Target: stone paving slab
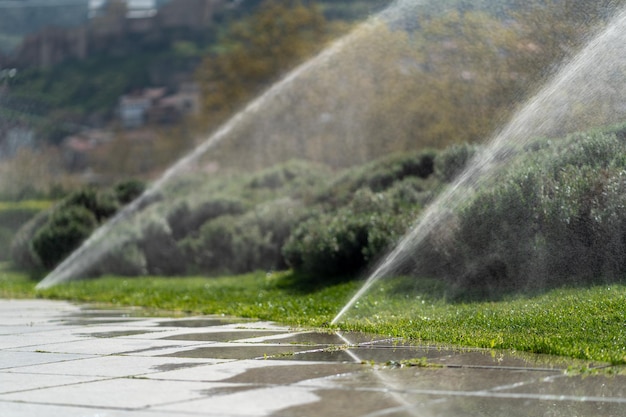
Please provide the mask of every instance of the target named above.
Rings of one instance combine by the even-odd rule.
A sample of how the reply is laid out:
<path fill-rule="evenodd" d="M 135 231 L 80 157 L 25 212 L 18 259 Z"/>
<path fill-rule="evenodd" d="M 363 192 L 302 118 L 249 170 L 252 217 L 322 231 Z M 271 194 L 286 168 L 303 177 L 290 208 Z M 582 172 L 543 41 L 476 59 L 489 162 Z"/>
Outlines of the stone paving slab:
<path fill-rule="evenodd" d="M 0 417 L 56 416 L 159 417 L 170 416 L 249 417 L 276 416 L 280 417 L 477 416 L 626 417 L 626 372 L 621 368 L 616 376 L 605 372 L 587 375 L 567 375 L 565 369 L 607 366 L 547 356 L 435 346 L 413 346 L 403 341 L 363 334 L 321 333 L 295 330 L 269 322 L 259 322 L 228 317 L 148 317 L 139 309 L 105 309 L 44 300 L 0 300 Z M 419 359 L 428 363 L 429 367 L 399 367 L 398 362 L 405 359 Z"/>

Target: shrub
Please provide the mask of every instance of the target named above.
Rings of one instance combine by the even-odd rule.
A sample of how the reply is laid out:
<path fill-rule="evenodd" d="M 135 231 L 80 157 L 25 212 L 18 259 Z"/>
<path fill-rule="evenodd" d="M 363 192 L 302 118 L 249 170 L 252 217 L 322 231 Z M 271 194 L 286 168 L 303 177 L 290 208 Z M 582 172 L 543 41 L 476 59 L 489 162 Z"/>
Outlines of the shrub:
<path fill-rule="evenodd" d="M 114 188 L 114 193 L 116 200 L 120 203 L 124 205 L 130 203 L 138 197 L 144 192 L 146 188 L 146 184 L 144 182 L 137 180 L 129 180 L 117 184 Z"/>
<path fill-rule="evenodd" d="M 315 163 L 298 160 L 290 160 L 290 161 L 262 170 L 251 175 L 236 192 L 241 193 L 249 201 L 254 204 L 259 204 L 287 196 L 310 201 L 318 190 L 327 184 L 330 172 L 328 167 Z"/>
<path fill-rule="evenodd" d="M 115 213 L 118 207 L 118 203 L 113 193 L 104 191 L 99 192 L 92 188 L 84 188 L 69 195 L 57 205 L 37 216 L 23 226 L 14 237 L 11 248 L 11 257 L 16 265 L 29 270 L 53 267 L 93 231 L 97 225 L 103 222 Z"/>
<path fill-rule="evenodd" d="M 140 276 L 148 274 L 148 264 L 143 251 L 138 247 L 136 243 L 126 243 L 121 246 L 110 248 L 104 256 L 92 265 L 86 273 L 87 276 L 98 276 L 108 274 L 127 276 Z"/>
<path fill-rule="evenodd" d="M 67 208 L 75 206 L 79 206 L 83 207 L 91 212 L 99 223 L 102 222 L 114 214 L 118 208 L 118 204 L 114 194 L 109 192 L 102 192 L 98 193 L 94 188 L 84 188 L 69 195 L 62 203 L 62 208 Z"/>
<path fill-rule="evenodd" d="M 413 210 L 415 206 L 424 207 L 436 194 L 437 184 L 420 178 L 409 177 L 397 182 L 385 192 L 386 196 L 392 201 L 394 210 L 399 212 L 406 210 Z"/>
<path fill-rule="evenodd" d="M 251 188 L 265 188 L 275 190 L 289 185 L 295 183 L 299 186 L 316 184 L 321 180 L 327 177 L 328 171 L 325 167 L 310 162 L 298 160 L 291 160 L 289 161 L 261 171 L 253 175 L 247 184 Z"/>
<path fill-rule="evenodd" d="M 4 204 L 0 209 L 0 261 L 7 261 L 11 259 L 12 246 L 12 242 L 16 233 L 18 232 L 20 228 L 37 215 L 42 209 L 29 202 L 21 202 Z"/>
<path fill-rule="evenodd" d="M 434 167 L 437 176 L 443 181 L 450 182 L 456 178 L 465 168 L 476 153 L 478 149 L 475 145 L 461 144 L 463 145 L 454 145 L 447 148 L 443 151 L 438 153 L 435 158 Z"/>
<path fill-rule="evenodd" d="M 482 294 L 497 291 L 521 288 L 541 288 L 582 282 L 621 279 L 626 271 L 626 149 L 626 143 L 613 135 L 598 132 L 591 134 L 578 134 L 561 141 L 546 142 L 541 146 L 534 146 L 526 151 L 497 182 L 481 189 L 456 214 L 456 220 L 449 224 L 449 238 L 430 248 L 429 261 L 439 265 L 430 265 L 430 271 L 438 270 L 443 277 L 463 291 L 475 291 Z"/>
<path fill-rule="evenodd" d="M 173 236 L 175 240 L 179 240 L 200 229 L 202 225 L 208 221 L 227 214 L 234 215 L 240 214 L 245 211 L 246 205 L 241 199 L 230 197 L 215 197 L 209 200 L 195 206 L 191 206 L 190 202 L 184 201 L 176 205 L 167 216 L 167 220 Z"/>
<path fill-rule="evenodd" d="M 142 253 L 145 260 L 147 272 L 154 275 L 177 275 L 186 272 L 187 264 L 182 253 L 178 247 L 172 235 L 171 230 L 165 221 L 150 221 L 143 229 L 139 240 L 136 245 Z"/>
<path fill-rule="evenodd" d="M 288 264 L 295 270 L 320 281 L 341 277 L 354 277 L 357 273 L 377 259 L 388 246 L 399 238 L 407 229 L 414 216 L 414 212 L 408 210 L 402 213 L 394 212 L 393 201 L 383 194 L 376 194 L 367 189 L 361 189 L 355 195 L 351 203 L 333 213 L 326 213 L 311 218 L 296 228 L 283 248 L 283 253 Z"/>
<path fill-rule="evenodd" d="M 11 245 L 11 258 L 14 264 L 19 267 L 29 271 L 33 271 L 43 268 L 42 263 L 32 246 L 33 239 L 36 234 L 43 226 L 47 224 L 52 214 L 53 210 L 42 211 L 20 228 L 13 238 Z"/>
<path fill-rule="evenodd" d="M 375 192 L 383 192 L 398 182 L 410 178 L 417 178 L 424 179 L 429 178 L 434 171 L 434 164 L 435 154 L 432 150 L 412 153 L 391 155 L 356 168 L 350 169 L 344 173 L 315 197 L 315 202 L 328 204 L 336 208 L 348 204 L 355 192 L 361 188 L 368 188 Z"/>
<path fill-rule="evenodd" d="M 286 265 L 281 250 L 293 227 L 304 217 L 311 214 L 300 205 L 289 199 L 284 199 L 261 205 L 241 216 L 222 216 L 206 223 L 195 236 L 191 236 L 181 242 L 181 248 L 186 254 L 187 258 L 194 266 L 202 271 L 214 274 L 223 273 L 238 273 L 259 270 L 283 269 Z"/>
<path fill-rule="evenodd" d="M 62 260 L 80 245 L 80 243 L 88 237 L 95 228 L 97 224 L 95 217 L 90 211 L 83 207 L 71 206 L 70 207 L 54 212 L 47 223 L 40 229 L 36 233 L 33 239 L 32 244 L 33 249 L 36 254 L 45 268 L 53 268 Z"/>

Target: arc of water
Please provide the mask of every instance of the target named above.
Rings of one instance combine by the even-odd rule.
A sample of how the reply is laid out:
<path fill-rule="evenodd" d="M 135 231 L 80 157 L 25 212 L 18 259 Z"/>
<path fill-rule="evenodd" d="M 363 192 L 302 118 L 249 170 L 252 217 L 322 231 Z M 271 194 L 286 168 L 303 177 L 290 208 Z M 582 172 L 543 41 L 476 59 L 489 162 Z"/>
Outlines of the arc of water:
<path fill-rule="evenodd" d="M 365 31 L 375 28 L 378 23 L 391 19 L 393 15 L 398 13 L 398 8 L 405 7 L 402 1 L 398 1 L 360 25 L 348 34 L 333 43 L 315 57 L 304 63 L 289 73 L 285 77 L 247 105 L 244 109 L 236 114 L 189 154 L 174 164 L 145 192 L 137 199 L 125 207 L 109 221 L 97 230 L 76 250 L 50 273 L 37 285 L 36 289 L 45 289 L 65 281 L 76 279 L 98 260 L 102 258 L 112 247 L 119 247 L 125 243 L 128 237 L 116 236 L 110 234 L 116 226 L 128 220 L 148 202 L 172 179 L 207 152 L 216 146 L 249 117 L 259 112 L 267 102 L 279 95 L 290 85 L 303 75 L 325 63 L 331 58 L 340 53 Z"/>
<path fill-rule="evenodd" d="M 380 263 L 358 291 L 339 312 L 330 323 L 335 325 L 376 282 L 392 273 L 394 269 L 412 256 L 413 249 L 421 243 L 444 219 L 446 210 L 457 208 L 472 195 L 472 191 L 478 184 L 491 179 L 499 173 L 500 169 L 513 153 L 509 147 L 523 145 L 534 138 L 555 132 L 567 117 L 574 89 L 577 102 L 585 102 L 597 97 L 607 88 L 604 84 L 619 67 L 624 71 L 626 56 L 626 8 L 610 22 L 606 29 L 589 42 L 579 54 L 566 65 L 531 99 L 522 107 L 505 127 L 495 134 L 487 146 L 468 165 L 466 169 L 443 194 L 426 209 L 406 235 L 401 239 L 397 245 Z M 596 75 L 601 70 L 603 76 L 587 77 L 590 73 Z"/>

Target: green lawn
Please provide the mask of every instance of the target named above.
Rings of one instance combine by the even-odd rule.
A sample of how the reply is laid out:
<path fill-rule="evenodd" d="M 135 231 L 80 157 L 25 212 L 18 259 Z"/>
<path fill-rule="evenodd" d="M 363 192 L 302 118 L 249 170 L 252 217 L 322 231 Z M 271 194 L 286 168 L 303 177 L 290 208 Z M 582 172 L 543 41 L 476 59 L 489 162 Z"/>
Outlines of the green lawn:
<path fill-rule="evenodd" d="M 407 291 L 402 279 L 386 280 L 362 299 L 338 326 L 343 329 L 364 331 L 436 343 L 553 354 L 594 361 L 606 361 L 615 364 L 626 364 L 626 286 L 620 285 L 559 289 L 532 296 L 513 296 L 506 300 L 485 302 L 450 302 L 430 287 L 418 291 Z M 257 273 L 223 278 L 172 278 L 150 277 L 126 279 L 117 277 L 107 277 L 96 280 L 73 282 L 42 291 L 35 291 L 35 283 L 23 274 L 6 269 L 0 270 L 0 298 L 38 297 L 110 304 L 117 306 L 142 306 L 149 309 L 198 314 L 223 314 L 272 320 L 296 326 L 325 327 L 358 287 L 359 283 L 342 283 L 320 288 L 304 288 L 294 284 L 299 281 L 290 273 Z"/>

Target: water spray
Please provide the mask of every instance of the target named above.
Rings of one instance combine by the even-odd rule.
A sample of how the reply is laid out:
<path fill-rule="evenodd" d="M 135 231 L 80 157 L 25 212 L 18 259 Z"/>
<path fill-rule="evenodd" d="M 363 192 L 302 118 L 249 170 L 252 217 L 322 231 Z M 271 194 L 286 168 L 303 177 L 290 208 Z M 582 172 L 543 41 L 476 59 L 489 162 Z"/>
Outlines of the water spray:
<path fill-rule="evenodd" d="M 601 33 L 591 40 L 577 56 L 560 70 L 540 91 L 517 111 L 509 123 L 496 133 L 482 151 L 469 162 L 465 171 L 460 174 L 450 187 L 430 205 L 418 219 L 415 224 L 376 268 L 356 294 L 352 297 L 331 322 L 335 325 L 375 283 L 393 273 L 396 268 L 414 256 L 414 251 L 433 230 L 441 224 L 449 212 L 471 198 L 478 186 L 496 178 L 515 155 L 515 148 L 519 149 L 537 137 L 551 135 L 561 131 L 568 123 L 575 126 L 577 121 L 571 110 L 572 102 L 592 102 L 607 95 L 607 91 L 614 94 L 623 93 L 615 83 L 621 83 L 626 72 L 626 8 L 614 18 Z M 626 116 L 626 107 L 612 116 L 615 120 L 608 121 L 614 123 Z M 622 77 L 616 77 L 621 71 Z"/>
<path fill-rule="evenodd" d="M 110 220 L 98 229 L 76 250 L 41 281 L 36 288 L 45 289 L 63 282 L 80 279 L 97 262 L 113 248 L 122 246 L 129 241 L 130 237 L 111 233 L 120 225 L 125 224 L 150 203 L 169 182 L 197 161 L 206 153 L 217 146 L 251 117 L 261 112 L 268 103 L 279 96 L 291 85 L 304 75 L 327 63 L 331 58 L 341 53 L 363 34 L 375 29 L 380 23 L 393 18 L 408 6 L 406 0 L 395 2 L 389 7 L 360 25 L 351 32 L 333 43 L 316 56 L 296 68 L 237 113 L 195 149 L 172 166 L 137 199 L 125 207 Z M 412 1 L 413 6 L 422 2 Z"/>

